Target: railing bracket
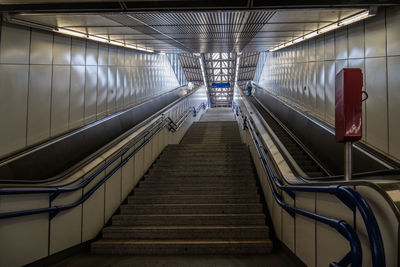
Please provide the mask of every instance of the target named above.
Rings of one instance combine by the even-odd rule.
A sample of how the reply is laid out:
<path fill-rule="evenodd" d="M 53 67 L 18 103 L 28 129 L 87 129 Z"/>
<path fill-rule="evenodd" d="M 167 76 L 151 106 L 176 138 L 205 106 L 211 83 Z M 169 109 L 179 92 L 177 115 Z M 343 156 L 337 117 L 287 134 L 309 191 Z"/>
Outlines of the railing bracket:
<path fill-rule="evenodd" d="M 56 192 L 50 195 L 50 203 L 51 203 L 59 196 L 61 192 L 59 191 Z"/>
<path fill-rule="evenodd" d="M 54 211 L 50 211 L 49 214 L 49 220 L 51 221 L 59 212 L 59 210 L 52 210 Z"/>

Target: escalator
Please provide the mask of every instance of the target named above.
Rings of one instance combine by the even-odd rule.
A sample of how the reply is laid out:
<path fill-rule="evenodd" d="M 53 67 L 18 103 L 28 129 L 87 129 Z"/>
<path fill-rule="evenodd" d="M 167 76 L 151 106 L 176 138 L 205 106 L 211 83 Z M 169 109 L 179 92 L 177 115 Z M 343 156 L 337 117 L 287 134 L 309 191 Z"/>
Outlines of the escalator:
<path fill-rule="evenodd" d="M 268 111 L 253 97 L 246 98 L 254 105 L 260 114 L 271 129 L 286 149 L 287 151 L 298 165 L 304 172 L 308 177 L 321 177 L 328 176 L 327 172 L 311 157 L 309 153 L 305 151 L 304 146 L 294 139 L 291 134 L 288 133 L 287 129 L 284 129 Z"/>

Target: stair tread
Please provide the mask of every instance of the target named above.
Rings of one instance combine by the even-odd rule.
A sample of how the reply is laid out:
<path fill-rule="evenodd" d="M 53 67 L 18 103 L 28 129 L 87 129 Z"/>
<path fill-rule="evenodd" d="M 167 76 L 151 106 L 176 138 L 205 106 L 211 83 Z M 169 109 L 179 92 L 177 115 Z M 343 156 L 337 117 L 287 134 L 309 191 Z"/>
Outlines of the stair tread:
<path fill-rule="evenodd" d="M 138 214 L 140 215 L 122 214 L 114 215 L 114 217 L 121 217 L 119 216 L 128 217 L 237 217 L 256 216 L 264 216 L 264 213 L 260 212 L 261 213 L 255 213 L 235 214 L 213 214 L 215 213 L 209 214 L 154 214 L 144 215 Z"/>
<path fill-rule="evenodd" d="M 271 244 L 272 246 L 272 242 L 270 239 L 260 240 L 131 240 L 133 239 L 127 240 L 122 239 L 120 240 L 109 240 L 104 239 L 93 242 L 92 245 L 107 244 L 251 244 Z"/>
<path fill-rule="evenodd" d="M 187 204 L 125 204 L 122 206 L 130 206 L 134 207 L 135 206 L 139 207 L 154 206 L 195 206 L 218 206 L 222 205 L 227 206 L 248 206 L 250 205 L 253 206 L 258 204 L 250 203 L 252 204 L 240 203 L 226 203 L 228 204 L 222 203 L 213 203 L 207 204 L 209 203 L 194 204 L 190 204 L 191 203 Z M 261 203 L 260 204 L 261 206 Z"/>
<path fill-rule="evenodd" d="M 117 226 L 113 225 L 111 226 L 105 227 L 104 230 L 150 230 L 154 229 L 158 230 L 167 229 L 217 229 L 249 229 L 268 229 L 268 226 L 264 225 L 239 226 L 235 225 L 230 226 L 222 225 L 204 225 L 178 226 Z"/>

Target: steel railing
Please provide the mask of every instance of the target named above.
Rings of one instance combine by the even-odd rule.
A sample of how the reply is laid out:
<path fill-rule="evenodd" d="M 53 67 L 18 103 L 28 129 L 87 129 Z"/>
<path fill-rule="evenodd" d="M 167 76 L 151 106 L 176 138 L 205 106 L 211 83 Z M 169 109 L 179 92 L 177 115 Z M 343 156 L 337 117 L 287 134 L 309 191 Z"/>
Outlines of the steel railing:
<path fill-rule="evenodd" d="M 70 204 L 36 209 L 0 213 L 0 219 L 29 215 L 45 213 L 49 213 L 49 218 L 50 220 L 56 216 L 59 212 L 73 208 L 83 203 L 116 172 L 122 167 L 163 129 L 168 126 L 168 130 L 175 132 L 180 128 L 188 116 L 192 113 L 194 117 L 199 113 L 201 109 L 205 109 L 207 107 L 203 101 L 197 108 L 193 107 L 189 108 L 187 112 L 175 123 L 170 117 L 164 117 L 159 121 L 153 125 L 138 138 L 118 153 L 81 183 L 72 187 L 39 188 L 17 189 L 0 189 L 0 195 L 38 194 L 50 194 L 50 205 L 61 193 L 72 192 L 84 188 L 91 183 L 94 179 L 111 165 L 124 156 L 131 149 L 137 144 L 143 141 L 137 148 L 128 155 L 102 179 L 76 202 Z"/>
<path fill-rule="evenodd" d="M 340 185 L 318 186 L 307 186 L 282 184 L 275 172 L 270 160 L 263 145 L 260 141 L 251 121 L 247 116 L 242 114 L 240 107 L 233 101 L 232 106 L 235 112 L 236 116 L 242 116 L 243 120 L 243 127 L 248 129 L 264 171 L 273 196 L 276 202 L 294 218 L 297 214 L 307 217 L 328 225 L 338 231 L 342 236 L 348 240 L 350 246 L 350 250 L 340 261 L 331 263 L 330 266 L 334 267 L 339 266 L 362 266 L 362 253 L 361 244 L 356 231 L 347 223 L 343 220 L 331 218 L 291 206 L 284 202 L 282 195 L 278 192 L 277 188 L 287 193 L 290 197 L 295 198 L 295 192 L 304 192 L 325 193 L 334 195 L 343 203 L 354 212 L 358 210 L 364 222 L 369 238 L 373 266 L 378 267 L 385 266 L 385 255 L 383 241 L 377 221 L 371 208 L 364 198 L 355 190 L 346 186 Z"/>

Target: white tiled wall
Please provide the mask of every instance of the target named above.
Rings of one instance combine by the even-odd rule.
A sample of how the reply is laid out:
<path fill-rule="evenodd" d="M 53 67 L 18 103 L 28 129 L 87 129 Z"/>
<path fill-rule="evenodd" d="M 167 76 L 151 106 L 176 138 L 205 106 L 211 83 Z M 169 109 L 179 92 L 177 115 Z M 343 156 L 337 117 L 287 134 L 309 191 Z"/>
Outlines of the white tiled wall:
<path fill-rule="evenodd" d="M 400 7 L 391 7 L 389 8 L 381 8 L 376 16 L 315 38 L 311 39 L 272 53 L 267 53 L 267 57 L 259 83 L 263 87 L 276 93 L 320 119 L 333 126 L 334 122 L 334 82 L 335 76 L 342 68 L 349 67 L 362 68 L 364 76 L 364 89 L 369 93 L 369 99 L 363 104 L 363 140 L 368 144 L 400 161 L 400 125 L 397 120 L 400 115 L 400 81 L 399 77 L 400 69 Z"/>
<path fill-rule="evenodd" d="M 163 55 L 142 53 L 132 50 L 52 33 L 27 28 L 10 24 L 2 24 L 0 38 L 0 158 L 16 151 L 58 135 L 108 115 L 133 106 L 147 99 L 176 88 L 179 84 L 167 57 Z"/>

